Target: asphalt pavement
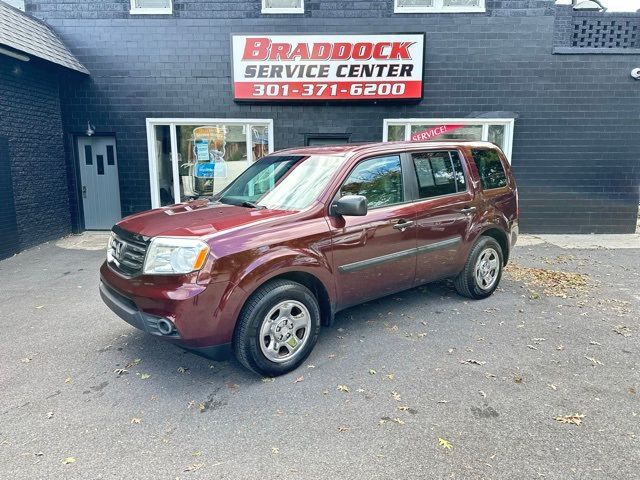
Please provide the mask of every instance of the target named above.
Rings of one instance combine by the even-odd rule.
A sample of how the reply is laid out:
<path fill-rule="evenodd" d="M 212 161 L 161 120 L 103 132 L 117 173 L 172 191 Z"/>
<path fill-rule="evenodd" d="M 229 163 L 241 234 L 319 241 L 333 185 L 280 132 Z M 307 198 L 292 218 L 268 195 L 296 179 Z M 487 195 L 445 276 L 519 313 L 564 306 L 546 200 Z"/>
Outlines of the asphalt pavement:
<path fill-rule="evenodd" d="M 640 249 L 563 249 L 543 242 L 515 248 L 513 261 L 498 290 L 489 300 L 473 301 L 462 298 L 445 282 L 411 290 L 341 312 L 333 328 L 325 328 L 313 353 L 299 370 L 275 379 L 261 378 L 243 369 L 236 361 L 212 362 L 133 329 L 110 312 L 98 296 L 98 269 L 105 251 L 64 249 L 49 243 L 0 262 L 0 479 L 313 479 L 317 478 L 360 479 L 634 479 L 640 476 Z"/>

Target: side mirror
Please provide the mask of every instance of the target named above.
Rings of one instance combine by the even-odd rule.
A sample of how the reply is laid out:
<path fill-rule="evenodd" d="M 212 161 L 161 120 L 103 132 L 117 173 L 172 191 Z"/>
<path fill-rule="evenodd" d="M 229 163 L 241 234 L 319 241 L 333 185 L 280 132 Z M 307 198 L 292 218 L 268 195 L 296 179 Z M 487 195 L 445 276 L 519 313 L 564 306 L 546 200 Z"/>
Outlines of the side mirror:
<path fill-rule="evenodd" d="M 348 216 L 363 216 L 367 215 L 367 200 L 365 196 L 359 195 L 345 195 L 333 203 L 332 208 L 333 213 L 337 215 Z"/>

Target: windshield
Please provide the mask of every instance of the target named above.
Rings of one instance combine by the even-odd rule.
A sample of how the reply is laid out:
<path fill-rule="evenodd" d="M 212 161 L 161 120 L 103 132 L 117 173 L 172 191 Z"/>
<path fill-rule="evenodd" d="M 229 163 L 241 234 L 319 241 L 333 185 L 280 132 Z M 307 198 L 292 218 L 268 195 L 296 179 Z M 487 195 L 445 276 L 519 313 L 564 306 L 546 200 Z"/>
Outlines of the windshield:
<path fill-rule="evenodd" d="M 223 203 L 251 207 L 261 207 L 285 210 L 302 210 L 310 206 L 318 197 L 326 186 L 341 163 L 341 157 L 316 155 L 304 156 L 285 155 L 281 156 L 275 155 L 264 157 L 252 165 L 246 170 L 224 190 L 211 199 Z"/>

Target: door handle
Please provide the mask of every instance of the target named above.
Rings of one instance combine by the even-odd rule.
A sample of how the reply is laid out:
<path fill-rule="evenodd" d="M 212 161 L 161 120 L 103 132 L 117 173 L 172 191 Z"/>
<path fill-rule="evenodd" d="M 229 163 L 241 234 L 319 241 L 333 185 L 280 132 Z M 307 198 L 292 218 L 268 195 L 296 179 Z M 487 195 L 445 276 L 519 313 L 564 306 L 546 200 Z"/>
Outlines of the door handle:
<path fill-rule="evenodd" d="M 466 207 L 461 209 L 460 212 L 465 214 L 474 212 L 476 209 L 476 207 L 470 206 L 471 207 Z"/>
<path fill-rule="evenodd" d="M 83 185 L 82 188 L 82 197 L 85 198 L 86 198 L 87 189 L 86 186 Z"/>
<path fill-rule="evenodd" d="M 414 221 L 410 221 L 400 220 L 399 222 L 394 225 L 393 226 L 394 229 L 399 230 L 403 232 L 408 228 L 414 225 Z"/>

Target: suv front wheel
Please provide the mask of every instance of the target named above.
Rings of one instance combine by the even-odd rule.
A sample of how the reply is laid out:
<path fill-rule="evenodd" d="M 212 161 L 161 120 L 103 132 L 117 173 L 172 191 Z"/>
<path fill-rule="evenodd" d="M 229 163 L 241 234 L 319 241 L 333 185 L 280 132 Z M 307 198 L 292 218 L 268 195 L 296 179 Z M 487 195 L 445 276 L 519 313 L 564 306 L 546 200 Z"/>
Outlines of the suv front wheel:
<path fill-rule="evenodd" d="M 286 280 L 274 280 L 263 285 L 248 299 L 240 314 L 234 335 L 234 350 L 239 361 L 246 367 L 257 373 L 268 376 L 276 376 L 284 374 L 297 368 L 308 356 L 316 343 L 320 328 L 320 311 L 317 300 L 311 291 L 304 286 L 295 282 Z"/>
<path fill-rule="evenodd" d="M 454 281 L 455 288 L 460 295 L 474 299 L 482 299 L 491 295 L 497 287 L 501 278 L 503 266 L 503 254 L 501 246 L 494 238 L 486 236 L 481 236 L 476 242 L 471 250 L 463 271 L 458 275 Z"/>

